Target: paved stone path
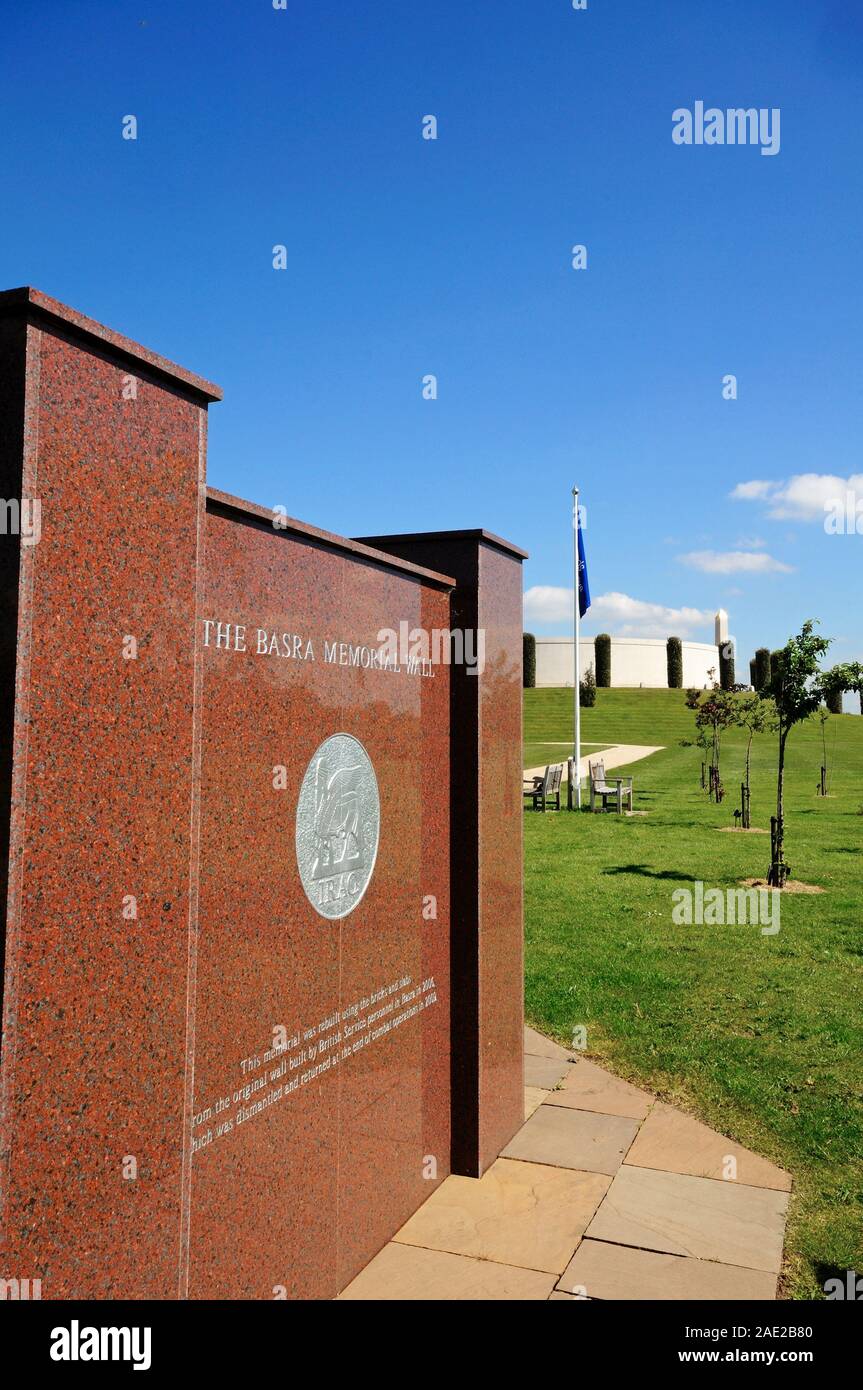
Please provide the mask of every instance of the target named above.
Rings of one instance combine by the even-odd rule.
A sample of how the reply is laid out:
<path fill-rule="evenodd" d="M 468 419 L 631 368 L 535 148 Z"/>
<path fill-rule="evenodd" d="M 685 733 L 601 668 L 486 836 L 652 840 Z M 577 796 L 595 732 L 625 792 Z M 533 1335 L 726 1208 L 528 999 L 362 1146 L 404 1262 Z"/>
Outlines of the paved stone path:
<path fill-rule="evenodd" d="M 589 774 L 589 762 L 601 758 L 607 772 L 614 768 L 627 765 L 662 750 L 664 746 L 654 746 L 619 744 L 609 746 L 601 753 L 583 755 L 579 762 L 580 776 L 585 779 Z M 545 765 L 524 769 L 524 777 L 543 776 L 545 772 Z M 564 763 L 564 780 L 567 779 L 566 758 L 560 758 Z M 561 745 L 570 748 L 571 744 Z"/>
<path fill-rule="evenodd" d="M 352 1300 L 670 1300 L 775 1300 L 791 1181 L 789 1174 L 687 1115 L 528 1028 L 525 1032 L 525 1125 L 480 1180 L 450 1176 L 339 1297 Z"/>

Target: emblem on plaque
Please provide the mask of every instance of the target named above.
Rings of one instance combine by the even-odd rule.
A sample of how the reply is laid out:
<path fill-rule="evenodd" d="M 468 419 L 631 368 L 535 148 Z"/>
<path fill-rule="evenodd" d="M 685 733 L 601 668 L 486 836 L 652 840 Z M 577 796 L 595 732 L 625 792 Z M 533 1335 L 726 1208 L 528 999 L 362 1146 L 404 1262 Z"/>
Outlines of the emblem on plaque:
<path fill-rule="evenodd" d="M 300 790 L 296 816 L 296 850 L 299 873 L 306 894 L 318 913 L 332 921 L 346 916 L 359 904 L 370 882 L 377 856 L 380 822 L 380 805 L 378 787 L 373 765 L 363 745 L 351 735 L 339 733 L 322 742 L 308 765 Z"/>

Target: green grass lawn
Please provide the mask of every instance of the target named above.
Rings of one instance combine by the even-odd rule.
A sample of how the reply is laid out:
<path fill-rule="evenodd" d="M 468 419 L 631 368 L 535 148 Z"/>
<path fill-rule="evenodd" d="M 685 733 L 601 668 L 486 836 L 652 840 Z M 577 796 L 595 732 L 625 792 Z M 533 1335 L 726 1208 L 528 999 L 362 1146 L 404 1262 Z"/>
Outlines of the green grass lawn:
<path fill-rule="evenodd" d="M 675 926 L 671 892 L 700 878 L 706 887 L 733 888 L 744 878 L 767 875 L 770 835 L 717 833 L 734 822 L 746 738 L 739 730 L 724 734 L 722 764 L 727 799 L 717 807 L 700 789 L 701 750 L 680 743 L 694 738 L 694 715 L 685 709 L 683 691 L 599 690 L 596 708 L 582 712 L 584 739 L 666 745 L 664 750 L 626 768 L 635 778 L 635 809 L 649 813 L 643 817 L 525 813 L 526 1011 L 530 1023 L 568 1044 L 577 1025 L 587 1026 L 587 1053 L 788 1169 L 794 1179 L 781 1292 L 787 1297 L 816 1297 L 835 1269 L 863 1271 L 863 928 L 863 717 L 832 716 L 827 727 L 831 796 L 817 797 L 822 740 L 817 720 L 796 728 L 789 739 L 786 789 L 786 853 L 794 878 L 826 889 L 822 895 L 783 894 L 779 935 L 765 937 L 756 926 Z M 571 690 L 525 691 L 525 741 L 531 746 L 568 738 L 571 724 Z M 752 825 L 768 828 L 775 805 L 776 738 L 765 734 L 753 742 Z"/>

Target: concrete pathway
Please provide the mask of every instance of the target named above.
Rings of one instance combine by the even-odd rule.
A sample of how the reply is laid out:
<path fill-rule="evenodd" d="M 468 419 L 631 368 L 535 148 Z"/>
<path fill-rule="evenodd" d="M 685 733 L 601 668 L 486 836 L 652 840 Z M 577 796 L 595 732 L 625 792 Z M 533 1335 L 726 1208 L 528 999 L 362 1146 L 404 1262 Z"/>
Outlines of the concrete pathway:
<path fill-rule="evenodd" d="M 656 752 L 662 750 L 664 746 L 652 746 L 619 744 L 606 747 L 604 752 L 584 755 L 579 760 L 580 776 L 585 779 L 589 774 L 589 762 L 602 758 L 607 773 L 614 768 L 627 765 L 647 757 Z M 545 765 L 524 769 L 524 777 L 543 776 L 545 772 Z M 567 780 L 567 771 L 566 760 L 562 758 L 564 765 L 564 780 Z M 567 743 L 566 748 L 572 747 Z"/>
<path fill-rule="evenodd" d="M 528 1028 L 525 1032 L 525 1125 L 480 1180 L 450 1176 L 340 1296 L 349 1300 L 772 1300 L 776 1298 L 791 1180 L 787 1173 L 688 1116 Z"/>

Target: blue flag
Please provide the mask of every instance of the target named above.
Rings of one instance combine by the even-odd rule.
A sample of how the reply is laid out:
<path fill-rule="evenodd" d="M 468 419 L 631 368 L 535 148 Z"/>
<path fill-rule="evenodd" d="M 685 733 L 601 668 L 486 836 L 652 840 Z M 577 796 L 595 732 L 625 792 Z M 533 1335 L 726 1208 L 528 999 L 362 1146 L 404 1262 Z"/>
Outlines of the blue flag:
<path fill-rule="evenodd" d="M 582 530 L 579 510 L 577 522 L 578 583 L 579 616 L 583 618 L 590 606 L 591 601 Z"/>

